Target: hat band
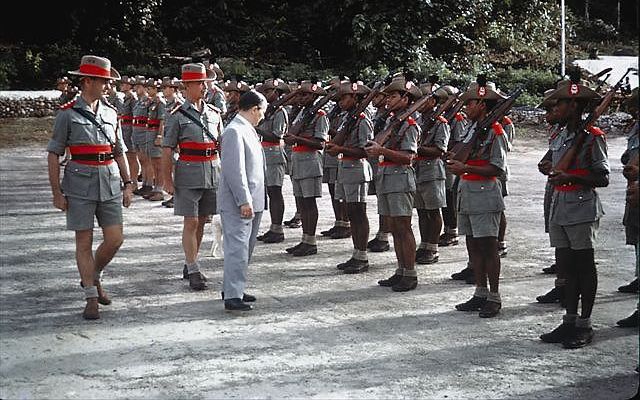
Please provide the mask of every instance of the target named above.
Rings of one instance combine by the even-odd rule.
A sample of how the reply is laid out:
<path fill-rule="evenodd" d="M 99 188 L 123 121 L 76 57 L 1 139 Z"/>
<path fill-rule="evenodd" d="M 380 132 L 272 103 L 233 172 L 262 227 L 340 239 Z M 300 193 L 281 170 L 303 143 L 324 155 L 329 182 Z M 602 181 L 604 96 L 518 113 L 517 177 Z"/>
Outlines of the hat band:
<path fill-rule="evenodd" d="M 205 72 L 182 72 L 182 80 L 205 80 L 207 79 L 206 74 Z"/>
<path fill-rule="evenodd" d="M 109 69 L 105 69 L 101 67 L 95 65 L 89 64 L 81 64 L 79 70 L 80 73 L 93 75 L 103 77 L 107 79 L 111 79 L 111 74 Z"/>

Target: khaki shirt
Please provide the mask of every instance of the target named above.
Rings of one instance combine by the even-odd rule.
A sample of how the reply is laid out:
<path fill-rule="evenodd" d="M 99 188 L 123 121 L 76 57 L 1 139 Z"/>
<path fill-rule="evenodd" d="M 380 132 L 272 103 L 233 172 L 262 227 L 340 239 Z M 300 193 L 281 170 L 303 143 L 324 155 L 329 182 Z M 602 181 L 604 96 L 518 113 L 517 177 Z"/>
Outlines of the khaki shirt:
<path fill-rule="evenodd" d="M 410 165 L 398 165 L 384 166 L 379 164 L 378 166 L 375 184 L 377 194 L 412 192 L 416 190 L 415 169 Z M 415 154 L 417 151 L 417 140 L 420 135 L 420 128 L 414 118 L 412 117 L 406 119 L 391 136 L 384 145 L 385 148 L 396 150 L 407 151 Z M 392 116 L 387 121 L 385 128 L 394 121 Z"/>
<path fill-rule="evenodd" d="M 180 107 L 172 112 L 172 116 L 168 119 L 162 146 L 174 149 L 182 142 L 208 142 L 212 141 L 201 127 L 177 110 L 183 110 L 198 119 L 204 126 L 208 127 L 209 132 L 216 140 L 220 137 L 223 127 L 219 110 L 213 106 L 203 103 L 203 111 L 199 113 L 188 99 Z M 175 167 L 174 184 L 177 187 L 196 189 L 217 189 L 220 171 L 220 161 L 216 160 L 200 162 L 178 160 Z"/>
<path fill-rule="evenodd" d="M 140 118 L 148 118 L 148 108 L 150 100 L 148 96 L 145 95 L 144 97 L 141 97 L 136 100 L 133 106 L 132 112 L 135 119 Z M 136 126 L 135 122 L 132 128 L 133 142 L 139 144 L 147 142 L 147 137 L 146 133 L 147 129 L 145 123 L 145 126 Z"/>
<path fill-rule="evenodd" d="M 302 179 L 323 176 L 322 165 L 322 150 L 316 150 L 307 152 L 297 152 L 293 151 L 291 155 L 292 163 L 292 168 L 291 177 L 294 179 Z M 312 137 L 320 140 L 324 142 L 328 139 L 329 125 L 329 121 L 324 111 L 321 110 L 316 113 L 308 127 L 303 131 L 312 133 Z M 310 112 L 307 107 L 299 113 L 293 124 L 304 117 Z"/>
<path fill-rule="evenodd" d="M 256 129 L 259 132 L 269 133 L 278 138 L 282 139 L 288 130 L 289 115 L 284 107 L 279 107 L 268 120 L 263 120 Z M 284 146 L 280 145 L 281 146 L 269 146 L 263 147 L 266 163 L 267 165 L 282 164 L 286 164 L 286 158 L 284 150 Z"/>
<path fill-rule="evenodd" d="M 593 187 L 580 186 L 579 190 L 569 191 L 554 190 L 551 203 L 550 221 L 557 225 L 566 226 L 596 221 L 605 214 L 597 192 Z M 589 134 L 578 154 L 571 169 L 584 169 L 596 173 L 610 173 L 607 155 L 607 146 L 604 135 Z M 560 133 L 550 141 L 550 148 L 552 152 L 552 163 L 555 167 L 572 144 L 575 139 L 575 132 L 569 132 L 565 126 Z"/>
<path fill-rule="evenodd" d="M 76 145 L 88 145 L 109 144 L 109 140 L 98 129 L 91 121 L 72 109 L 83 109 L 93 114 L 104 132 L 115 145 L 113 149 L 113 154 L 120 157 L 126 149 L 120 131 L 116 110 L 102 101 L 98 101 L 98 106 L 95 114 L 89 105 L 80 95 L 76 100 L 66 108 L 60 110 L 55 119 L 52 137 L 47 145 L 47 151 L 62 156 L 66 147 Z M 121 195 L 121 180 L 118 166 L 115 161 L 107 165 L 101 165 L 97 166 L 81 164 L 71 160 L 65 167 L 61 188 L 65 196 L 96 201 L 108 201 Z"/>
<path fill-rule="evenodd" d="M 337 130 L 346 122 L 347 112 L 341 110 L 338 104 L 336 103 L 331 110 L 327 115 L 329 121 L 329 125 L 330 129 Z M 325 152 L 323 155 L 323 168 L 330 169 L 338 169 L 338 160 L 337 156 L 333 156 Z"/>
<path fill-rule="evenodd" d="M 439 157 L 434 159 L 429 159 L 417 160 L 413 163 L 416 170 L 416 179 L 418 183 L 423 182 L 427 182 L 437 180 L 444 180 L 446 176 L 444 161 Z M 450 128 L 448 123 L 439 120 L 438 119 L 428 132 L 422 131 L 422 135 L 427 135 L 422 143 L 423 145 L 436 147 L 446 153 L 450 135 Z M 421 121 L 423 127 L 428 121 Z"/>
<path fill-rule="evenodd" d="M 373 178 L 373 171 L 371 166 L 366 158 L 353 160 L 340 157 L 337 181 L 344 184 L 358 184 L 366 182 L 370 182 Z M 354 129 L 347 138 L 343 146 L 351 148 L 358 148 L 363 149 L 369 140 L 373 140 L 373 123 L 369 111 L 367 110 L 358 116 L 358 121 Z M 353 112 L 349 112 L 345 119 L 354 117 Z"/>

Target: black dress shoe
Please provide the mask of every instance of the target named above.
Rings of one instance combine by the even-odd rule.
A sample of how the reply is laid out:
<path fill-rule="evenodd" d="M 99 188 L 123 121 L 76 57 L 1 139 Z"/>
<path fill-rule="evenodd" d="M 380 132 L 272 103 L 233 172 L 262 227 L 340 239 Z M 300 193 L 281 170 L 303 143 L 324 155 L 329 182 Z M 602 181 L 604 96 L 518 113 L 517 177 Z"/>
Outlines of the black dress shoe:
<path fill-rule="evenodd" d="M 486 298 L 479 297 L 474 295 L 471 299 L 463 303 L 458 304 L 454 307 L 459 311 L 479 311 L 484 305 L 487 301 Z"/>
<path fill-rule="evenodd" d="M 546 274 L 556 274 L 557 272 L 557 268 L 555 263 L 550 266 L 542 269 L 543 273 Z"/>
<path fill-rule="evenodd" d="M 353 261 L 347 266 L 342 270 L 346 274 L 356 274 L 360 273 L 365 272 L 369 269 L 369 264 L 367 260 L 358 260 L 352 259 Z"/>
<path fill-rule="evenodd" d="M 192 290 L 200 291 L 203 290 L 207 289 L 208 287 L 200 272 L 197 272 L 189 274 L 189 285 Z"/>
<path fill-rule="evenodd" d="M 421 249 L 425 251 L 422 251 L 419 256 L 417 252 L 416 253 L 416 263 L 419 264 L 423 265 L 428 264 L 433 264 L 439 261 L 439 256 L 437 252 L 429 251 L 425 249 Z"/>
<path fill-rule="evenodd" d="M 286 248 L 285 251 L 290 254 L 291 254 L 299 247 L 304 243 L 301 242 L 297 244 L 296 245 L 289 248 Z"/>
<path fill-rule="evenodd" d="M 574 324 L 563 323 L 553 330 L 553 331 L 540 335 L 540 339 L 544 342 L 549 343 L 561 343 L 565 341 L 569 337 L 572 335 L 575 328 Z"/>
<path fill-rule="evenodd" d="M 243 293 L 243 296 L 242 301 L 245 302 L 254 302 L 257 300 L 255 296 L 249 294 Z M 221 295 L 223 301 L 224 299 L 224 292 L 221 292 Z"/>
<path fill-rule="evenodd" d="M 252 306 L 248 304 L 247 304 L 238 298 L 232 298 L 234 299 L 230 299 L 224 300 L 224 305 L 225 311 L 248 311 L 252 310 Z"/>
<path fill-rule="evenodd" d="M 262 240 L 264 244 L 265 243 L 279 243 L 284 241 L 285 237 L 284 238 L 284 233 L 277 233 L 270 231 L 268 231 L 264 236 Z"/>
<path fill-rule="evenodd" d="M 334 226 L 329 229 L 324 231 L 322 231 L 319 233 L 323 236 L 330 237 L 337 228 L 338 227 Z"/>
<path fill-rule="evenodd" d="M 465 280 L 470 276 L 474 276 L 473 271 L 471 268 L 467 267 L 462 270 L 458 272 L 451 275 L 451 279 L 456 280 Z"/>
<path fill-rule="evenodd" d="M 562 343 L 563 347 L 569 349 L 574 349 L 581 348 L 592 342 L 594 335 L 593 328 L 581 328 L 577 327 L 573 330 L 573 334 L 569 335 Z"/>
<path fill-rule="evenodd" d="M 543 295 L 539 296 L 536 297 L 536 300 L 540 303 L 545 304 L 549 304 L 553 303 L 560 302 L 564 289 L 565 288 L 559 287 L 555 287 L 552 289 L 547 293 Z"/>
<path fill-rule="evenodd" d="M 401 280 L 402 276 L 403 275 L 394 274 L 394 275 L 387 279 L 380 280 L 378 281 L 378 285 L 385 287 L 391 287 L 396 284 Z"/>
<path fill-rule="evenodd" d="M 328 236 L 332 239 L 339 239 L 350 238 L 351 236 L 351 228 L 349 227 L 338 227 Z"/>
<path fill-rule="evenodd" d="M 473 273 L 473 269 L 471 269 L 472 273 L 465 278 L 465 283 L 468 284 L 475 284 L 475 274 Z"/>
<path fill-rule="evenodd" d="M 394 292 L 404 292 L 412 290 L 417 287 L 417 277 L 403 276 L 391 287 Z"/>
<path fill-rule="evenodd" d="M 617 321 L 617 325 L 621 327 L 638 327 L 640 322 L 640 317 L 637 310 L 632 314 L 632 315 L 624 319 Z"/>
<path fill-rule="evenodd" d="M 490 318 L 494 317 L 498 315 L 501 308 L 501 303 L 496 302 L 492 301 L 486 301 L 482 307 L 479 312 L 479 317 L 484 318 Z"/>
<path fill-rule="evenodd" d="M 636 278 L 635 280 L 631 282 L 627 285 L 620 286 L 618 289 L 619 292 L 626 293 L 637 293 L 639 292 L 639 288 L 638 279 Z"/>
<path fill-rule="evenodd" d="M 438 244 L 441 247 L 454 246 L 459 244 L 459 237 L 456 235 L 446 234 L 444 234 L 440 236 Z"/>
<path fill-rule="evenodd" d="M 188 280 L 189 278 L 188 267 L 187 269 L 186 263 L 183 267 L 183 279 Z M 207 279 L 207 278 L 201 271 L 200 274 L 202 278 L 206 283 Z"/>
<path fill-rule="evenodd" d="M 312 245 L 305 243 L 301 243 L 301 245 L 291 253 L 294 257 L 299 257 L 308 256 L 312 255 L 317 254 L 317 247 L 316 245 Z"/>
<path fill-rule="evenodd" d="M 371 241 L 370 241 L 367 248 L 372 252 L 384 252 L 389 250 L 390 246 L 388 241 L 383 241 L 376 238 L 375 238 Z"/>

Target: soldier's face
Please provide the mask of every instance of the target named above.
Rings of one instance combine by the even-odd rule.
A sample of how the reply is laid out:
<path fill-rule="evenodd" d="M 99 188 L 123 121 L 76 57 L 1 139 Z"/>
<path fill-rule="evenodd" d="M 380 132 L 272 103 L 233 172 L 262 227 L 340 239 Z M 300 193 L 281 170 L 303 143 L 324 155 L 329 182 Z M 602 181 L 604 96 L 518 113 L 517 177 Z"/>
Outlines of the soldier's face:
<path fill-rule="evenodd" d="M 128 83 L 124 83 L 124 82 L 120 84 L 120 90 L 123 92 L 127 92 L 131 90 L 131 85 Z"/>
<path fill-rule="evenodd" d="M 551 109 L 551 113 L 550 117 L 557 123 L 562 123 L 567 121 L 576 109 L 577 104 L 573 101 L 562 99 L 557 102 Z"/>
<path fill-rule="evenodd" d="M 465 104 L 464 108 L 468 118 L 474 121 L 478 120 L 486 108 L 484 102 L 477 100 L 470 100 Z"/>
<path fill-rule="evenodd" d="M 204 81 L 198 81 L 194 82 L 185 82 L 185 93 L 187 97 L 193 100 L 198 100 L 203 98 L 206 90 L 206 86 Z"/>
<path fill-rule="evenodd" d="M 144 86 L 145 85 L 135 85 L 135 89 L 136 93 L 138 96 L 142 96 L 146 95 L 146 90 Z"/>
<path fill-rule="evenodd" d="M 163 93 L 165 97 L 173 97 L 175 94 L 175 88 L 171 87 L 164 87 L 163 89 Z"/>
<path fill-rule="evenodd" d="M 391 111 L 395 111 L 403 109 L 407 107 L 409 101 L 408 97 L 397 91 L 395 91 L 388 96 L 386 102 L 387 108 Z"/>
<path fill-rule="evenodd" d="M 373 98 L 372 102 L 373 106 L 377 108 L 384 107 L 386 102 L 386 95 L 382 93 L 380 93 Z"/>
<path fill-rule="evenodd" d="M 96 99 L 100 98 L 103 94 L 107 85 L 108 81 L 107 79 L 101 78 L 88 77 L 83 79 L 83 93 L 86 93 L 90 98 L 94 98 Z"/>
<path fill-rule="evenodd" d="M 340 97 L 339 104 L 340 109 L 345 110 L 350 110 L 354 108 L 356 104 L 356 100 L 354 95 L 352 94 L 345 94 Z"/>

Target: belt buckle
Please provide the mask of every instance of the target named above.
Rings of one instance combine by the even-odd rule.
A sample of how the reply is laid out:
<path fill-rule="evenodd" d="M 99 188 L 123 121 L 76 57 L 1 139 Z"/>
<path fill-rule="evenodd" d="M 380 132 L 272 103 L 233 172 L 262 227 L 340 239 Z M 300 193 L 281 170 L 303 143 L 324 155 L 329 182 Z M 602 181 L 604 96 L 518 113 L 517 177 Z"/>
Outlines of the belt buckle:
<path fill-rule="evenodd" d="M 106 153 L 99 153 L 97 155 L 98 157 L 97 161 L 100 162 L 105 162 L 106 160 Z"/>
<path fill-rule="evenodd" d="M 207 148 L 206 150 L 205 148 L 205 157 L 211 157 L 212 155 L 212 150 L 211 148 Z"/>

